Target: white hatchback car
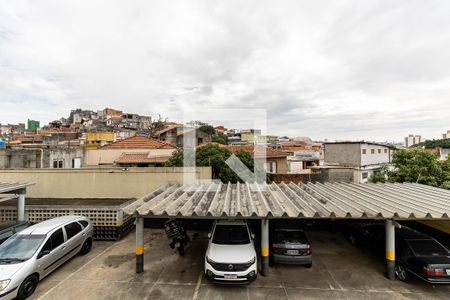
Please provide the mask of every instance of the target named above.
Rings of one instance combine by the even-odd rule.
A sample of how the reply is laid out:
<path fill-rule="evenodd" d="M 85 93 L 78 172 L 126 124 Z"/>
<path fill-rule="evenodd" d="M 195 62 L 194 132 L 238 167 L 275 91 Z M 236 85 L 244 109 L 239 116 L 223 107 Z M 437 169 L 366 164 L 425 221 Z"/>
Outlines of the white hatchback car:
<path fill-rule="evenodd" d="M 219 283 L 224 283 L 243 284 L 248 283 L 256 279 L 257 275 L 257 258 L 253 240 L 254 236 L 251 232 L 247 222 L 242 220 L 234 220 L 230 221 L 220 220 L 214 223 L 212 231 L 209 235 L 209 242 L 205 258 L 205 275 L 210 280 Z"/>
<path fill-rule="evenodd" d="M 91 249 L 92 245 L 93 227 L 88 218 L 81 216 L 64 216 L 44 221 L 29 227 L 14 235 L 0 245 L 0 299 L 24 299 L 30 296 L 35 290 L 38 282 L 76 254 L 87 254 Z"/>

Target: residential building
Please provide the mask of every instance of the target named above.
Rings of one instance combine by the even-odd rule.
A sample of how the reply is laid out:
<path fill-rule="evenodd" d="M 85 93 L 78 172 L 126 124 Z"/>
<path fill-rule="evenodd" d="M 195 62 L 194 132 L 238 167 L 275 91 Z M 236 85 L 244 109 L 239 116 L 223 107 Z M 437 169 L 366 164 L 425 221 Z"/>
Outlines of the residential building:
<path fill-rule="evenodd" d="M 261 130 L 257 129 L 244 129 L 240 131 L 241 137 L 241 141 L 244 142 L 251 144 L 254 144 L 258 138 L 261 134 Z"/>
<path fill-rule="evenodd" d="M 435 148 L 426 149 L 436 154 L 437 155 L 439 160 L 444 161 L 448 159 L 450 154 L 450 149 L 446 148 L 438 147 L 433 147 Z"/>
<path fill-rule="evenodd" d="M 265 157 L 256 153 L 255 157 L 255 146 L 249 145 L 242 145 L 226 146 L 222 146 L 225 147 L 232 152 L 243 151 L 249 152 L 256 161 L 260 161 L 264 166 L 266 172 L 276 174 L 284 174 L 288 173 L 287 162 L 287 155 L 278 149 L 276 149 L 269 147 L 265 147 L 266 152 Z"/>
<path fill-rule="evenodd" d="M 40 122 L 35 120 L 28 119 L 27 122 L 27 130 L 30 131 L 34 131 L 34 132 L 38 130 L 40 127 Z"/>
<path fill-rule="evenodd" d="M 145 130 L 149 129 L 152 122 L 150 116 L 141 116 L 137 114 L 126 113 L 122 115 L 122 119 L 118 127 L 122 128 L 138 130 Z"/>
<path fill-rule="evenodd" d="M 405 147 L 410 147 L 418 144 L 424 141 L 423 140 L 421 136 L 422 135 L 418 135 L 410 134 L 408 136 L 404 138 L 405 142 Z"/>
<path fill-rule="evenodd" d="M 30 145 L 17 144 L 17 145 L 8 146 L 4 150 L 0 152 L 0 168 L 77 168 L 81 168 L 84 156 L 84 149 L 80 147 L 56 146 L 34 144 Z"/>
<path fill-rule="evenodd" d="M 190 121 L 186 123 L 186 127 L 194 128 L 198 128 L 202 126 L 209 125 L 208 123 L 197 120 L 192 120 L 194 121 Z"/>
<path fill-rule="evenodd" d="M 320 152 L 315 151 L 311 150 L 303 150 L 301 151 L 294 151 L 293 155 L 288 156 L 287 159 L 288 169 L 288 173 L 293 174 L 308 174 L 312 173 L 311 171 L 311 167 L 320 166 Z"/>
<path fill-rule="evenodd" d="M 111 143 L 115 142 L 115 133 L 113 132 L 87 132 L 85 135 L 86 142 L 85 146 L 90 149 L 95 148 L 101 147 Z"/>
<path fill-rule="evenodd" d="M 195 142 L 196 146 L 206 143 L 210 143 L 212 138 L 210 134 L 204 132 L 194 128 L 190 127 L 185 127 L 181 125 L 173 125 L 166 128 L 155 133 L 155 137 L 161 141 L 164 141 L 173 145 L 177 147 L 182 148 L 184 144 L 185 135 L 192 135 L 192 138 L 195 138 Z"/>
<path fill-rule="evenodd" d="M 262 145 L 277 145 L 278 143 L 278 136 L 270 135 L 256 135 L 255 138 L 255 144 Z"/>
<path fill-rule="evenodd" d="M 160 165 L 169 159 L 172 154 L 177 148 L 169 143 L 141 136 L 135 136 L 109 144 L 97 149 L 87 149 L 85 157 L 85 166 L 111 166 L 115 165 L 124 166 L 136 166 L 140 167 L 145 166 L 155 166 Z"/>
<path fill-rule="evenodd" d="M 97 113 L 93 111 L 89 110 L 85 110 L 78 108 L 79 109 L 72 110 L 70 113 L 70 115 L 67 121 L 70 124 L 81 124 L 87 121 L 92 119 L 94 115 L 97 115 Z"/>
<path fill-rule="evenodd" d="M 104 121 L 110 119 L 116 119 L 121 120 L 122 118 L 123 112 L 121 111 L 110 108 L 105 108 L 102 112 L 102 118 Z"/>
<path fill-rule="evenodd" d="M 222 125 L 214 127 L 214 129 L 216 132 L 226 134 L 224 133 L 228 130 Z"/>
<path fill-rule="evenodd" d="M 450 139 L 450 130 L 447 130 L 447 132 L 442 134 L 442 138 L 445 139 Z"/>
<path fill-rule="evenodd" d="M 356 172 L 354 178 L 355 182 L 367 182 L 372 175 L 380 171 L 383 166 L 391 163 L 391 158 L 394 147 L 388 145 L 361 141 L 359 142 L 346 142 L 324 143 L 324 162 L 325 166 L 331 166 L 352 167 Z"/>

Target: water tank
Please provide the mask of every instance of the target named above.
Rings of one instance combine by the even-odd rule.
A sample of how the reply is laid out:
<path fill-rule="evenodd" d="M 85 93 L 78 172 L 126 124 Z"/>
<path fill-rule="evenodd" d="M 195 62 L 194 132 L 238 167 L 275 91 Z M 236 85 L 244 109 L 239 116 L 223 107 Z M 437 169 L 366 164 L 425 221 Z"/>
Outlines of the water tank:
<path fill-rule="evenodd" d="M 0 140 L 0 148 L 5 148 L 6 146 L 6 142 L 2 140 Z"/>

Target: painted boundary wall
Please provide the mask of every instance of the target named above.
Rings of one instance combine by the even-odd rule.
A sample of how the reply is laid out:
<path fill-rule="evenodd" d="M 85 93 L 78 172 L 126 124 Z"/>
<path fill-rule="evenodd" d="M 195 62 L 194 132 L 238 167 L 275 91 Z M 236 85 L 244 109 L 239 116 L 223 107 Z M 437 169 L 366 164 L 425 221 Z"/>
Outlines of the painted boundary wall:
<path fill-rule="evenodd" d="M 172 167 L 151 167 L 147 168 L 101 168 L 65 169 L 0 169 L 0 182 L 33 182 L 36 184 L 27 189 L 27 197 L 36 198 L 121 198 L 127 199 L 132 198 L 139 198 L 153 191 L 158 187 L 167 183 L 183 183 L 183 174 L 195 172 L 192 168 Z M 197 167 L 195 170 L 196 176 L 196 180 L 211 180 L 212 176 L 211 167 Z"/>

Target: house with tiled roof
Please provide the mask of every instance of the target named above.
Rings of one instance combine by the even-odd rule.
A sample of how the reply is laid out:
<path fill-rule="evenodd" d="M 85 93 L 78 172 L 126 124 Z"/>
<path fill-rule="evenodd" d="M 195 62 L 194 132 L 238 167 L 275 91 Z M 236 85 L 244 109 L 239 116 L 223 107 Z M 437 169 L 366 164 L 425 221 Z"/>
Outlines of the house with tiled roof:
<path fill-rule="evenodd" d="M 125 167 L 139 167 L 162 166 L 170 157 L 177 148 L 174 146 L 166 142 L 142 136 L 134 136 L 129 138 L 106 145 L 98 149 L 92 149 L 86 150 L 85 161 L 85 166 L 111 166 L 115 165 Z"/>
<path fill-rule="evenodd" d="M 177 147 L 182 148 L 184 143 L 185 136 L 194 140 L 196 146 L 206 143 L 211 142 L 212 138 L 211 135 L 200 130 L 178 124 L 179 125 L 172 125 L 166 128 L 155 133 L 154 137 L 161 141 L 167 142 Z"/>

